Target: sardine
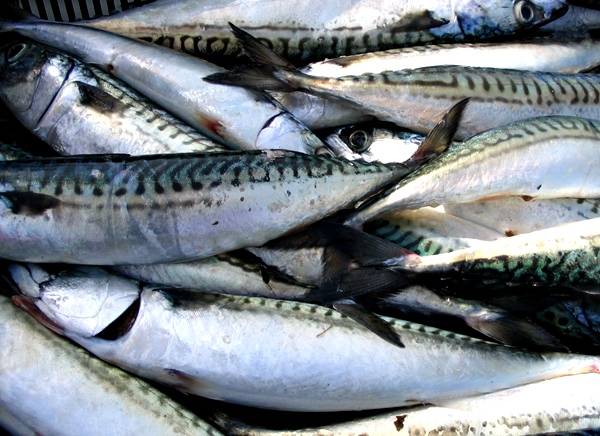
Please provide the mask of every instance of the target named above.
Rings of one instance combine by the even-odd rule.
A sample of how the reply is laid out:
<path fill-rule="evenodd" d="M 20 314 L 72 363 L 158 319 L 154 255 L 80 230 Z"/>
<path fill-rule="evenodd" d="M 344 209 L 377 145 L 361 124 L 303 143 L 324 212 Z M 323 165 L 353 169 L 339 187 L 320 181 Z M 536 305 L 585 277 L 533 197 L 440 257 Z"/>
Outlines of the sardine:
<path fill-rule="evenodd" d="M 26 429 L 37 434 L 78 434 L 85 428 L 85 433 L 90 435 L 115 434 L 136 434 L 140 432 L 150 435 L 180 434 L 185 435 L 221 435 L 219 431 L 147 383 L 97 359 L 88 353 L 50 332 L 13 305 L 8 297 L 0 294 L 0 409 L 4 410 Z M 0 426 L 7 424 L 3 420 L 0 413 Z"/>
<path fill-rule="evenodd" d="M 63 155 L 83 154 L 122 153 L 135 155 L 146 154 L 225 151 L 227 148 L 213 141 L 170 115 L 118 80 L 92 66 L 85 65 L 75 58 L 33 42 L 19 41 L 8 45 L 2 50 L 0 60 L 0 98 L 21 122 L 33 133 Z"/>
<path fill-rule="evenodd" d="M 312 154 L 322 143 L 302 124 L 264 93 L 235 90 L 222 86 L 208 86 L 201 78 L 224 69 L 189 55 L 142 41 L 83 26 L 66 23 L 47 22 L 29 18 L 17 22 L 1 21 L 0 32 L 14 32 L 71 54 L 106 71 L 135 89 L 146 97 L 209 137 L 232 148 L 255 149 L 285 149 Z"/>
<path fill-rule="evenodd" d="M 598 372 L 599 358 L 593 356 L 527 352 L 390 318 L 390 324 L 402 337 L 404 348 L 391 345 L 353 321 L 325 308 L 305 303 L 246 297 L 235 297 L 174 291 L 145 289 L 123 317 L 118 310 L 109 310 L 117 321 L 95 336 L 72 333 L 65 298 L 78 294 L 76 285 L 71 281 L 67 287 L 57 282 L 53 284 L 54 292 L 64 291 L 62 299 L 57 295 L 48 305 L 40 300 L 44 291 L 30 281 L 17 283 L 25 295 L 15 298 L 16 302 L 57 331 L 72 339 L 97 356 L 136 374 L 176 387 L 182 391 L 229 402 L 265 408 L 294 411 L 318 411 L 361 410 L 433 403 L 491 392 L 564 375 Z M 89 299 L 77 297 L 78 304 L 91 308 Z M 73 317 L 78 317 L 77 305 L 70 305 Z M 61 311 L 61 321 L 52 315 Z M 108 307 L 105 299 L 98 308 Z"/>
<path fill-rule="evenodd" d="M 458 141 L 489 129 L 527 118 L 552 115 L 568 115 L 600 120 L 600 76 L 593 74 L 563 74 L 503 69 L 443 66 L 332 78 L 311 76 L 300 72 L 247 32 L 233 26 L 234 33 L 249 54 L 258 64 L 223 73 L 218 73 L 203 77 L 205 81 L 273 91 L 290 92 L 301 90 L 323 97 L 332 98 L 361 109 L 366 113 L 384 121 L 388 121 L 422 134 L 430 130 L 443 112 L 456 102 L 465 98 L 472 98 L 455 137 Z"/>
<path fill-rule="evenodd" d="M 371 163 L 273 150 L 201 154 L 129 156 L 66 157 L 47 160 L 0 162 L 0 257 L 17 260 L 105 265 L 157 263 L 198 259 L 244 247 L 261 245 L 292 230 L 315 222 L 356 202 L 407 175 L 415 166 Z"/>
<path fill-rule="evenodd" d="M 416 209 L 422 207 L 453 203 L 465 203 L 487 199 L 520 196 L 530 199 L 559 198 L 600 198 L 600 176 L 596 170 L 600 164 L 600 122 L 573 117 L 555 117 L 535 118 L 514 123 L 482 133 L 467 140 L 425 165 L 378 197 L 349 216 L 345 222 L 357 227 L 393 209 Z"/>
<path fill-rule="evenodd" d="M 421 255 L 433 255 L 469 247 L 477 247 L 487 242 L 504 237 L 502 233 L 455 216 L 430 208 L 421 208 L 416 210 L 395 211 L 384 215 L 378 219 L 365 223 L 363 230 L 369 233 L 399 245 Z"/>
<path fill-rule="evenodd" d="M 511 197 L 481 202 L 450 204 L 444 206 L 444 211 L 510 236 L 527 233 L 572 222 L 600 217 L 600 200 L 596 199 L 570 198 L 542 199 L 533 199 L 518 197 Z"/>
<path fill-rule="evenodd" d="M 338 56 L 430 42 L 480 39 L 515 33 L 543 25 L 559 17 L 567 11 L 566 5 L 556 0 L 503 0 L 495 2 L 471 0 L 445 0 L 426 5 L 405 0 L 391 0 L 383 2 L 342 0 L 330 5 L 325 10 L 316 2 L 271 0 L 266 2 L 244 1 L 233 3 L 227 0 L 198 1 L 194 0 L 163 0 L 137 9 L 84 22 L 86 25 L 147 40 L 221 63 L 231 63 L 230 57 L 240 54 L 239 48 L 228 32 L 228 21 L 249 29 L 281 55 L 297 65 Z"/>
<path fill-rule="evenodd" d="M 598 432 L 585 430 L 600 428 L 600 410 L 597 392 L 600 387 L 600 378 L 595 374 L 584 374 L 543 381 L 495 393 L 452 401 L 440 406 L 424 405 L 411 408 L 395 409 L 374 415 L 331 424 L 299 429 L 274 429 L 251 426 L 222 414 L 216 416 L 218 425 L 231 436 L 344 436 L 359 435 L 382 436 L 453 435 L 457 434 L 472 435 L 509 434 L 513 436 L 545 435 L 594 436 Z"/>

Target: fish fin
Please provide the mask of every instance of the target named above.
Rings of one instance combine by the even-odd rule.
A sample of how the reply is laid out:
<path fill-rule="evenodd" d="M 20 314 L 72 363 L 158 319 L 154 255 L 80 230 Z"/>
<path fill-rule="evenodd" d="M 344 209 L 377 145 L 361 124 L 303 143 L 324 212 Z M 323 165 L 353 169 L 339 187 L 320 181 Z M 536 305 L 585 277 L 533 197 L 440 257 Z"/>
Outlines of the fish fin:
<path fill-rule="evenodd" d="M 121 112 L 129 107 L 126 104 L 95 86 L 90 85 L 86 83 L 77 81 L 73 83 L 77 87 L 80 96 L 79 99 L 81 104 L 103 113 L 108 112 Z"/>
<path fill-rule="evenodd" d="M 465 98 L 454 105 L 443 117 L 429 133 L 409 160 L 414 161 L 419 161 L 426 160 L 439 155 L 446 151 L 450 145 L 459 126 L 466 107 L 469 102 L 470 98 Z"/>
<path fill-rule="evenodd" d="M 0 198 L 5 198 L 4 202 L 14 214 L 29 216 L 38 216 L 43 214 L 47 210 L 55 208 L 61 204 L 61 202 L 58 198 L 49 195 L 30 192 L 10 191 L 5 192 L 0 192 Z"/>
<path fill-rule="evenodd" d="M 141 302 L 141 298 L 138 297 L 126 310 L 101 331 L 93 337 L 111 341 L 116 340 L 131 330 L 137 318 L 139 311 Z"/>
<path fill-rule="evenodd" d="M 394 345 L 403 348 L 405 347 L 401 340 L 400 336 L 391 326 L 389 322 L 372 312 L 362 305 L 352 300 L 346 299 L 333 302 L 332 306 L 335 310 L 348 317 L 377 335 L 377 336 Z"/>
<path fill-rule="evenodd" d="M 325 281 L 318 286 L 308 292 L 306 296 L 306 301 L 324 302 L 328 301 L 332 301 L 374 293 L 395 290 L 405 287 L 413 283 L 413 275 L 391 270 L 384 268 L 366 268 L 355 269 Z"/>
<path fill-rule="evenodd" d="M 252 35 L 229 22 L 230 28 L 245 52 L 253 61 L 261 65 L 284 68 L 292 70 L 296 70 L 296 67 L 290 62 L 278 55 Z"/>
<path fill-rule="evenodd" d="M 429 10 L 425 10 L 418 13 L 409 14 L 405 16 L 397 22 L 385 28 L 388 30 L 397 31 L 422 31 L 427 30 L 445 25 L 449 23 L 449 20 L 434 17 L 433 12 Z"/>
<path fill-rule="evenodd" d="M 37 320 L 41 324 L 50 330 L 57 334 L 61 336 L 66 336 L 66 333 L 64 329 L 51 319 L 38 308 L 30 297 L 20 295 L 16 295 L 12 297 L 12 301 L 14 305 L 25 311 Z"/>
<path fill-rule="evenodd" d="M 0 22 L 15 22 L 36 21 L 40 21 L 40 18 L 28 12 L 9 2 L 4 2 L 0 8 Z"/>
<path fill-rule="evenodd" d="M 238 86 L 255 89 L 260 91 L 264 90 L 282 92 L 291 92 L 299 89 L 286 81 L 280 80 L 273 75 L 274 68 L 265 66 L 249 66 L 234 70 L 211 74 L 203 78 L 204 81 L 216 84 Z"/>
<path fill-rule="evenodd" d="M 494 319 L 482 319 L 478 317 L 468 317 L 464 320 L 470 327 L 487 336 L 503 344 L 528 349 L 544 351 L 551 351 L 568 352 L 569 350 L 560 340 L 540 326 L 532 322 L 525 318 L 519 318 L 512 316 L 501 316 Z"/>

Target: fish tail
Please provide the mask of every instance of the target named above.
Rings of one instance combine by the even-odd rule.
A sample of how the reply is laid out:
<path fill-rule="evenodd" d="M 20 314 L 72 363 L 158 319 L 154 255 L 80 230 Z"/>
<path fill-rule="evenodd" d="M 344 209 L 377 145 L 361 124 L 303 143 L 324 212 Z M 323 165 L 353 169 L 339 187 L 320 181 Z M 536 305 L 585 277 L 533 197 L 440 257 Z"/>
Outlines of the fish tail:
<path fill-rule="evenodd" d="M 300 87 L 293 79 L 293 74 L 301 74 L 296 67 L 283 58 L 279 56 L 253 36 L 229 22 L 234 34 L 247 55 L 255 62 L 255 65 L 243 67 L 230 71 L 212 74 L 202 79 L 210 83 L 233 85 L 261 90 L 284 92 L 291 92 L 296 90 Z"/>

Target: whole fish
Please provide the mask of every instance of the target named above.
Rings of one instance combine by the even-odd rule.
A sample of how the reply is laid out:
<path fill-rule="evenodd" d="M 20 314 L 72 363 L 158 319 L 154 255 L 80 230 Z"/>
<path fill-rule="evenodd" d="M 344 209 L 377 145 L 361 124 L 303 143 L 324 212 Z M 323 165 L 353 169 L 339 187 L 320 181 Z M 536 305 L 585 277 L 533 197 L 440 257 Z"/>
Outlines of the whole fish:
<path fill-rule="evenodd" d="M 176 387 L 183 391 L 229 402 L 265 408 L 293 411 L 318 411 L 361 410 L 433 403 L 505 389 L 533 382 L 571 374 L 598 372 L 598 357 L 557 353 L 533 353 L 486 342 L 399 320 L 388 320 L 402 338 L 405 348 L 389 344 L 350 319 L 339 315 L 332 310 L 311 304 L 268 299 L 146 289 L 141 292 L 140 297 L 125 313 L 108 308 L 106 299 L 102 302 L 79 295 L 76 283 L 52 283 L 53 298 L 44 300 L 44 291 L 33 281 L 18 281 L 24 296 L 14 298 L 16 302 L 50 327 L 72 339 L 100 358 L 139 375 Z M 72 332 L 72 325 L 80 326 L 78 303 L 89 310 L 111 311 L 116 321 L 97 335 Z M 63 304 L 72 297 L 78 304 Z M 60 311 L 60 319 L 53 315 Z"/>
<path fill-rule="evenodd" d="M 444 211 L 510 236 L 527 233 L 572 222 L 600 217 L 600 200 L 579 198 L 532 199 L 519 197 L 511 197 L 481 202 L 450 204 L 444 206 Z"/>
<path fill-rule="evenodd" d="M 282 56 L 297 64 L 305 64 L 309 62 L 351 54 L 430 42 L 480 39 L 510 34 L 541 26 L 559 17 L 567 11 L 566 5 L 556 0 L 500 0 L 493 3 L 475 0 L 445 0 L 426 5 L 405 0 L 361 1 L 342 0 L 323 9 L 316 2 L 272 0 L 259 2 L 246 0 L 233 3 L 227 0 L 198 1 L 194 0 L 160 0 L 141 8 L 84 22 L 86 25 L 151 41 L 220 63 L 231 63 L 230 57 L 239 55 L 240 49 L 228 32 L 228 21 L 251 30 Z"/>
<path fill-rule="evenodd" d="M 31 434 L 78 434 L 84 427 L 86 434 L 95 435 L 110 434 L 135 434 L 139 432 L 150 435 L 178 434 L 187 435 L 220 435 L 221 433 L 164 394 L 145 382 L 103 362 L 76 346 L 50 332 L 13 305 L 7 296 L 0 294 L 0 408 L 13 418 L 13 425 L 21 424 L 16 429 L 30 430 Z M 11 422 L 5 422 L 0 413 L 0 427 L 11 428 Z"/>
<path fill-rule="evenodd" d="M 216 415 L 216 421 L 221 428 L 232 436 L 349 436 L 356 435 L 385 436 L 392 435 L 404 436 L 452 434 L 478 435 L 485 434 L 508 434 L 516 436 L 527 436 L 532 434 L 582 436 L 597 435 L 597 430 L 585 431 L 600 428 L 600 417 L 597 391 L 600 387 L 600 378 L 595 374 L 583 374 L 542 381 L 499 392 L 452 401 L 439 406 L 425 405 L 391 410 L 372 416 L 361 417 L 342 422 L 298 429 L 294 428 L 276 429 L 252 426 L 221 413 Z"/>
<path fill-rule="evenodd" d="M 563 74 L 488 68 L 442 66 L 331 78 L 311 76 L 300 72 L 247 32 L 232 25 L 233 32 L 253 59 L 259 64 L 204 77 L 205 81 L 274 91 L 289 92 L 300 90 L 320 96 L 339 100 L 381 120 L 391 122 L 419 133 L 427 133 L 443 111 L 459 100 L 472 98 L 455 138 L 464 139 L 489 129 L 527 118 L 552 115 L 568 115 L 600 120 L 600 76 L 593 74 Z"/>
<path fill-rule="evenodd" d="M 600 64 L 600 41 L 587 37 L 572 38 L 560 37 L 539 37 L 535 38 L 521 38 L 511 41 L 450 44 L 432 44 L 380 51 L 336 58 L 310 64 L 299 71 L 314 76 L 332 77 L 355 76 L 367 73 L 380 73 L 384 71 L 393 71 L 443 65 L 456 65 L 472 67 L 498 68 L 563 73 L 576 73 L 589 70 Z"/>
<path fill-rule="evenodd" d="M 414 210 L 393 211 L 382 216 L 378 219 L 365 223 L 363 230 L 369 233 L 399 245 L 420 255 L 433 255 L 469 247 L 476 247 L 490 241 L 502 238 L 503 234 L 489 228 L 432 208 L 426 207 Z"/>
<path fill-rule="evenodd" d="M 431 256 L 414 257 L 406 256 L 397 262 L 400 269 L 405 269 L 413 273 L 423 273 L 441 275 L 462 275 L 507 282 L 562 286 L 598 293 L 600 284 L 600 263 L 598 257 L 600 246 L 600 218 L 577 222 L 516 236 L 488 242 L 484 245 Z M 390 260 L 389 264 L 395 264 L 395 260 Z"/>
<path fill-rule="evenodd" d="M 596 170 L 600 162 L 600 122 L 573 117 L 556 116 L 535 118 L 509 124 L 472 137 L 433 160 L 349 216 L 345 223 L 357 227 L 394 209 L 416 209 L 420 207 L 454 203 L 462 203 L 514 196 L 522 196 L 528 199 L 561 198 L 600 198 L 600 179 Z"/>
<path fill-rule="evenodd" d="M 156 263 L 198 259 L 244 247 L 261 245 L 292 230 L 315 222 L 356 202 L 407 175 L 417 164 L 378 164 L 275 150 L 173 155 L 68 157 L 44 160 L 0 162 L 0 257 L 28 261 L 77 263 L 102 265 Z"/>
<path fill-rule="evenodd" d="M 85 65 L 75 58 L 31 41 L 18 41 L 7 45 L 1 50 L 0 65 L 0 98 L 24 126 L 63 155 L 83 154 L 122 153 L 135 155 L 146 154 L 225 151 L 227 148 L 211 140 L 167 113 L 116 79 L 92 66 Z"/>
<path fill-rule="evenodd" d="M 14 32 L 71 54 L 88 63 L 93 64 L 121 80 L 169 112 L 216 141 L 233 148 L 252 149 L 285 149 L 312 154 L 322 143 L 307 128 L 264 93 L 232 89 L 228 87 L 209 85 L 201 79 L 205 76 L 224 69 L 203 60 L 163 47 L 100 30 L 67 23 L 45 22 L 28 17 L 18 21 L 1 21 L 0 32 Z"/>

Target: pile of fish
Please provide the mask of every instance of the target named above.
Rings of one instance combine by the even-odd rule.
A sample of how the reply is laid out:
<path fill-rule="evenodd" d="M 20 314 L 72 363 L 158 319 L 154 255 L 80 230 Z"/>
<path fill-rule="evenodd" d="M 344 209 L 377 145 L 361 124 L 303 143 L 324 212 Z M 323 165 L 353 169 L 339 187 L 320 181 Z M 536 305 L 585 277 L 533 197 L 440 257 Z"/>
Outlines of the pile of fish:
<path fill-rule="evenodd" d="M 90 433 L 283 435 L 420 434 L 552 434 L 600 429 L 600 79 L 594 71 L 600 66 L 600 8 L 596 3 L 555 0 L 444 0 L 429 8 L 414 0 L 336 1 L 325 8 L 310 1 L 158 0 L 114 14 L 90 18 L 78 2 L 64 1 L 71 22 L 43 20 L 26 12 L 27 3 L 0 6 L 0 226 L 0 427 L 12 434 L 77 434 L 85 424 Z"/>

